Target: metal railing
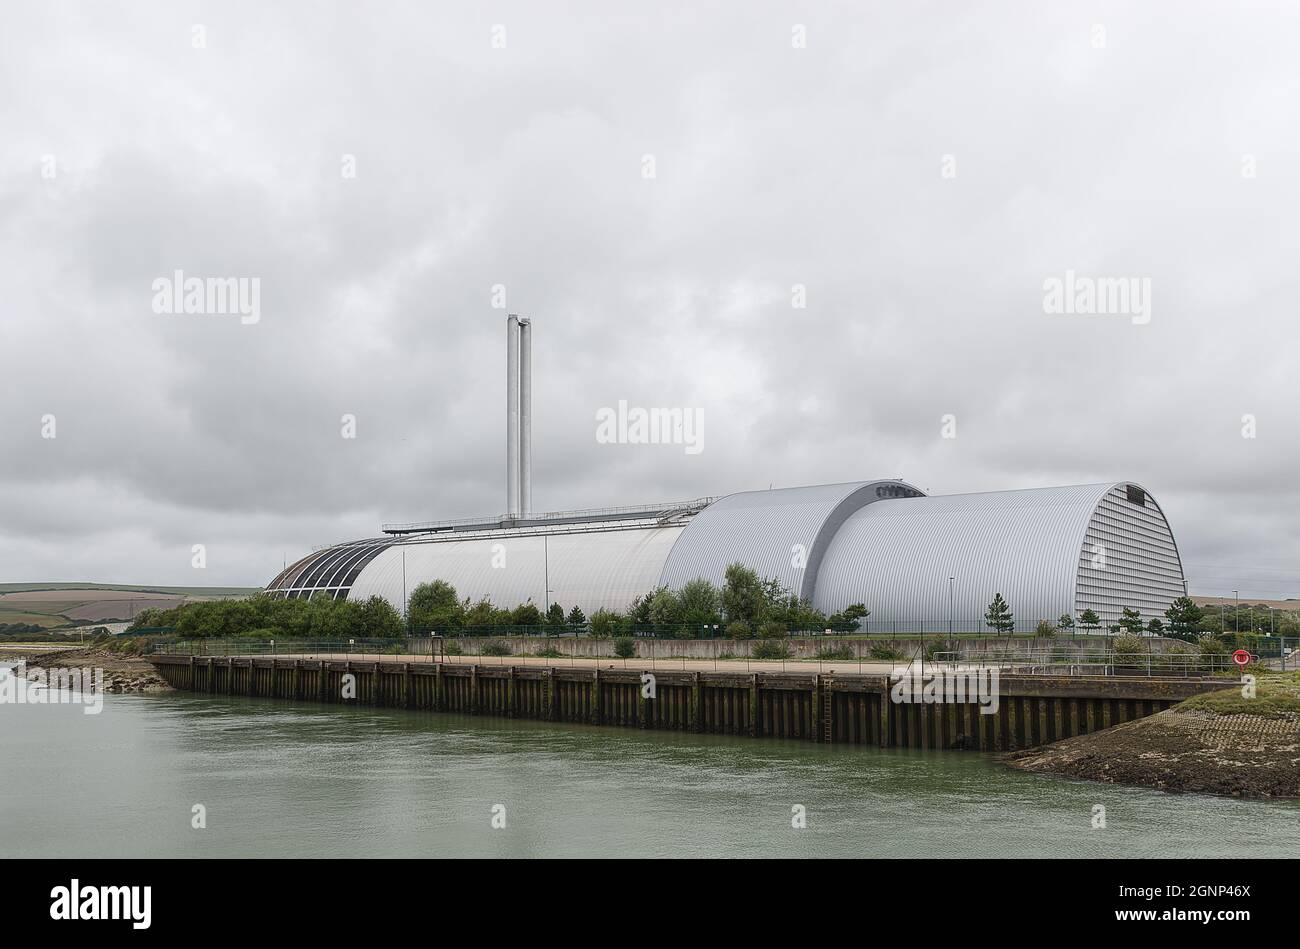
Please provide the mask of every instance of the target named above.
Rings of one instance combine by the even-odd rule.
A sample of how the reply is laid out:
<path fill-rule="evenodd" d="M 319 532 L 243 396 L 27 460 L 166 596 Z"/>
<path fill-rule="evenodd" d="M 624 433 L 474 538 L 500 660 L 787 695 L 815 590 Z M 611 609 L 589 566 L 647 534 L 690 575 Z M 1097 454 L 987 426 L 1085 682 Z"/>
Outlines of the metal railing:
<path fill-rule="evenodd" d="M 1140 653 L 1085 649 L 1075 653 L 1048 650 L 1036 652 L 989 651 L 985 652 L 935 651 L 927 661 L 941 667 L 994 668 L 1007 672 L 1036 675 L 1101 676 L 1134 676 L 1189 677 L 1218 675 L 1240 669 L 1230 655 L 1211 653 L 1177 653 L 1150 651 Z"/>
<path fill-rule="evenodd" d="M 441 637 L 413 637 L 398 639 L 359 639 L 326 641 L 293 639 L 199 639 L 168 643 L 155 643 L 147 650 L 150 655 L 190 655 L 202 657 L 253 656 L 338 655 L 347 658 L 377 658 L 385 656 L 426 656 L 443 654 Z"/>
<path fill-rule="evenodd" d="M 691 512 L 701 510 L 717 499 L 712 496 L 685 501 L 621 506 L 516 515 L 504 514 L 444 520 L 404 523 L 384 523 L 380 525 L 381 532 L 391 534 L 455 532 L 506 529 L 519 526 L 544 526 L 564 523 L 603 522 L 626 519 L 652 519 L 679 512 Z"/>
<path fill-rule="evenodd" d="M 149 652 L 160 655 L 192 655 L 197 657 L 328 656 L 365 661 L 409 657 L 491 665 L 599 663 L 600 667 L 690 669 L 704 667 L 770 670 L 777 665 L 783 670 L 816 669 L 822 672 L 892 673 L 901 667 L 923 671 L 995 669 L 1007 674 L 1083 677 L 1206 677 L 1239 672 L 1231 657 L 1219 654 L 1118 652 L 1109 649 L 1055 650 L 934 650 L 920 644 L 904 653 L 840 656 L 787 654 L 768 657 L 732 653 L 725 642 L 716 642 L 709 655 L 682 655 L 674 653 L 672 640 L 642 639 L 635 656 L 608 655 L 579 640 L 537 642 L 541 649 L 519 653 L 492 649 L 504 645 L 489 638 L 449 640 L 434 636 L 403 639 L 319 640 L 205 639 L 153 644 Z"/>

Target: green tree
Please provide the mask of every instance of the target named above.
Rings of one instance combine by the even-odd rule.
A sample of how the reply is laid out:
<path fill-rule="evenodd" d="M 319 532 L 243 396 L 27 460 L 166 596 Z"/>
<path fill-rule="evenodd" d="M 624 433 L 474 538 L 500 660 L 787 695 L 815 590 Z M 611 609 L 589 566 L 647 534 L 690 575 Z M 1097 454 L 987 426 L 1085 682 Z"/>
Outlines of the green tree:
<path fill-rule="evenodd" d="M 1072 617 L 1068 613 L 1064 613 L 1059 617 L 1057 625 L 1060 629 L 1064 631 L 1072 630 L 1075 626 L 1075 623 Z"/>
<path fill-rule="evenodd" d="M 1153 636 L 1162 636 L 1165 630 L 1164 623 L 1158 618 L 1152 618 L 1147 625 L 1147 631 Z"/>
<path fill-rule="evenodd" d="M 408 599 L 407 612 L 408 626 L 413 629 L 425 629 L 461 626 L 465 624 L 465 609 L 452 585 L 442 580 L 435 580 L 418 584 Z"/>
<path fill-rule="evenodd" d="M 617 613 L 602 608 L 595 611 L 590 618 L 589 633 L 592 638 L 609 638 L 616 630 L 622 617 Z"/>
<path fill-rule="evenodd" d="M 568 625 L 578 627 L 584 626 L 587 622 L 587 618 L 581 609 L 575 605 L 569 613 L 567 619 Z"/>
<path fill-rule="evenodd" d="M 371 595 L 360 607 L 358 614 L 360 638 L 398 638 L 405 635 L 405 627 L 398 611 L 384 598 L 378 595 Z"/>
<path fill-rule="evenodd" d="M 557 603 L 552 603 L 547 610 L 546 621 L 547 626 L 552 628 L 565 626 L 565 614 L 563 608 Z"/>
<path fill-rule="evenodd" d="M 654 592 L 648 602 L 649 620 L 657 627 L 678 626 L 682 621 L 682 607 L 678 596 L 666 586 Z"/>
<path fill-rule="evenodd" d="M 1079 624 L 1082 628 L 1089 629 L 1099 629 L 1101 624 L 1100 616 L 1093 610 L 1089 608 L 1083 611 L 1080 616 Z"/>
<path fill-rule="evenodd" d="M 986 624 L 998 633 L 1011 632 L 1015 629 L 1014 617 L 1001 593 L 996 593 L 994 600 L 990 603 L 985 615 Z"/>
<path fill-rule="evenodd" d="M 1164 614 L 1169 622 L 1169 636 L 1189 642 L 1196 642 L 1201 636 L 1201 624 L 1205 617 L 1205 613 L 1189 596 L 1181 596 L 1174 600 Z"/>
<path fill-rule="evenodd" d="M 726 568 L 721 596 L 722 609 L 728 623 L 739 621 L 753 627 L 763 614 L 766 606 L 765 590 L 755 571 L 738 562 L 731 564 Z"/>
<path fill-rule="evenodd" d="M 1130 634 L 1140 636 L 1145 628 L 1139 611 L 1132 609 L 1128 607 L 1124 607 L 1118 625 Z"/>
<path fill-rule="evenodd" d="M 658 589 L 650 593 L 638 596 L 629 607 L 626 616 L 628 623 L 633 626 L 647 627 L 652 624 L 650 609 L 651 602 Z"/>
<path fill-rule="evenodd" d="M 828 626 L 829 622 L 826 616 L 819 610 L 812 607 L 811 603 L 792 594 L 783 593 L 779 598 L 768 603 L 763 614 L 766 620 L 780 623 L 788 630 L 809 630 L 822 631 Z"/>
<path fill-rule="evenodd" d="M 721 592 L 705 578 L 696 578 L 683 585 L 678 592 L 678 599 L 681 609 L 681 621 L 697 629 L 706 626 L 721 625 Z"/>
<path fill-rule="evenodd" d="M 857 631 L 860 627 L 860 621 L 869 615 L 870 611 L 865 608 L 864 604 L 856 603 L 848 606 L 843 610 L 830 616 L 825 624 L 834 631 L 847 633 Z"/>
<path fill-rule="evenodd" d="M 542 625 L 542 615 L 540 610 L 534 603 L 529 602 L 518 606 L 510 613 L 509 625 L 518 626 L 537 626 Z"/>
<path fill-rule="evenodd" d="M 509 625 L 509 613 L 496 609 L 487 597 L 483 597 L 471 607 L 466 599 L 464 605 L 464 626 L 476 628 Z"/>

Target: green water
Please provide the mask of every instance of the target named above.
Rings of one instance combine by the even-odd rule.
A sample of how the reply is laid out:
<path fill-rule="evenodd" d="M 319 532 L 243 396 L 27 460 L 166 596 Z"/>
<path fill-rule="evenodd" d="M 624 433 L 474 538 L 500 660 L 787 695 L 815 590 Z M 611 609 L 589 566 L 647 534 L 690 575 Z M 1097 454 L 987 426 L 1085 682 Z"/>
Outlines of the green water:
<path fill-rule="evenodd" d="M 1170 795 L 1012 772 L 976 754 L 883 750 L 358 708 L 319 707 L 266 700 L 215 698 L 175 693 L 158 696 L 107 696 L 101 715 L 84 715 L 80 706 L 0 705 L 0 856 L 371 856 L 1001 856 L 1294 856 L 1300 853 L 1300 804 Z M 206 807 L 206 829 L 191 828 L 193 805 Z M 792 805 L 806 808 L 807 828 L 791 827 Z M 1106 806 L 1106 829 L 1091 828 L 1095 804 Z M 492 828 L 493 805 L 504 805 L 505 828 Z"/>

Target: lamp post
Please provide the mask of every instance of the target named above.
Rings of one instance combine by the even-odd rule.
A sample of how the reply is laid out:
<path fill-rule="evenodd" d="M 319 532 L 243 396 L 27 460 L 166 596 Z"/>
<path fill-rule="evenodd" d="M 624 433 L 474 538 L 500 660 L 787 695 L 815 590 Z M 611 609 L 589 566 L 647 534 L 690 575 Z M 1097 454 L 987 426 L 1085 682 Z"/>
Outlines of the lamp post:
<path fill-rule="evenodd" d="M 953 582 L 956 578 L 949 576 L 949 605 L 948 628 L 948 634 L 950 641 L 953 636 Z"/>

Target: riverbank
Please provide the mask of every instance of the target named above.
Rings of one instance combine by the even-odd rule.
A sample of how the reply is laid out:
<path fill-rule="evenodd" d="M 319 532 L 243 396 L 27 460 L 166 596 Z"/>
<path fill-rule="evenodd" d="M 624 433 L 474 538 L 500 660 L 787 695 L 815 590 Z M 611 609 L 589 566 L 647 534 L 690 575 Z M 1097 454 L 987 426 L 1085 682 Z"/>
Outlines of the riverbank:
<path fill-rule="evenodd" d="M 1300 673 L 1260 674 L 1255 698 L 1243 698 L 1239 684 L 1218 692 L 1196 696 L 1158 714 L 1101 731 L 1010 754 L 1003 759 L 1013 769 L 1176 792 L 1203 793 L 1253 798 L 1300 797 Z"/>
<path fill-rule="evenodd" d="M 102 669 L 104 676 L 104 692 L 112 694 L 169 692 L 174 690 L 157 672 L 153 665 L 141 656 L 115 652 L 95 647 L 64 649 L 36 652 L 23 656 L 5 656 L 6 661 L 24 662 L 28 668 L 71 668 Z"/>

